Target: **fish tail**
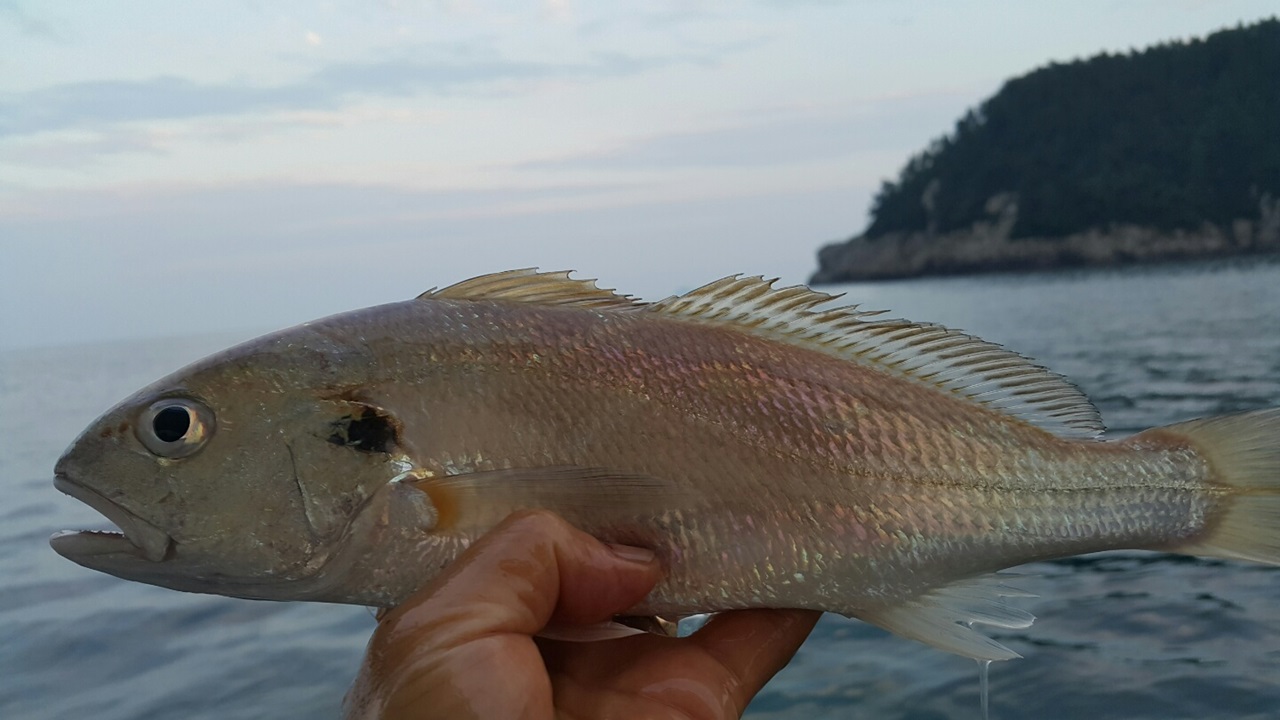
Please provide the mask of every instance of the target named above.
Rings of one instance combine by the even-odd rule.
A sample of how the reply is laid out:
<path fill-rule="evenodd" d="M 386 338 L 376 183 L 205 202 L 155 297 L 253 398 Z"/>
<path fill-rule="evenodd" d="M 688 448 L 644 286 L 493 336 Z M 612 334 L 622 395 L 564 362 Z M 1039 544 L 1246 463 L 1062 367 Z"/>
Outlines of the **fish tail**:
<path fill-rule="evenodd" d="M 1280 408 L 1263 410 L 1191 421 L 1156 429 L 1161 435 L 1175 434 L 1187 439 L 1209 463 L 1216 491 L 1225 491 L 1221 510 L 1210 517 L 1206 530 L 1194 543 L 1176 550 L 1186 553 L 1280 565 Z"/>

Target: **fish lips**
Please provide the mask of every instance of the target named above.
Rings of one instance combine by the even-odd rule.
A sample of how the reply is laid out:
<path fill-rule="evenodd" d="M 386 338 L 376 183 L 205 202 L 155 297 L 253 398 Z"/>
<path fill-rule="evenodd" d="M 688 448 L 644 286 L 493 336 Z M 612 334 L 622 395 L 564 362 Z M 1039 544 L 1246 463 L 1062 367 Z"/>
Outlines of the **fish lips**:
<path fill-rule="evenodd" d="M 163 562 L 171 556 L 174 543 L 170 535 L 95 491 L 76 483 L 65 475 L 57 474 L 53 483 L 57 490 L 90 506 L 120 528 L 122 532 L 84 530 L 56 532 L 49 540 L 54 551 L 72 561 L 90 568 L 112 572 L 120 562 L 135 563 L 139 560 L 155 563 Z"/>

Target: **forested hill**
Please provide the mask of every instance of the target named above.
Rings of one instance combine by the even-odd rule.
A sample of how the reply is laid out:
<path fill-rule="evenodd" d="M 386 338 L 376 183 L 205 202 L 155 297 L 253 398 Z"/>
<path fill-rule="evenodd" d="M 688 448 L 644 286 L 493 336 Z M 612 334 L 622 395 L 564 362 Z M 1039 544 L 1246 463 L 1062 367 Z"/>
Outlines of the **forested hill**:
<path fill-rule="evenodd" d="M 895 181 L 886 181 L 874 199 L 869 226 L 851 245 L 882 242 L 879 253 L 861 253 L 860 262 L 891 255 L 889 246 L 955 242 L 973 245 L 975 231 L 990 246 L 993 232 L 1005 246 L 1088 235 L 1128 234 L 1130 248 L 1118 259 L 1096 247 L 1059 259 L 1028 246 L 1010 256 L 979 252 L 972 267 L 954 267 L 942 252 L 934 267 L 902 266 L 881 276 L 1137 261 L 1162 237 L 1186 237 L 1215 230 L 1222 236 L 1215 245 L 1246 245 L 1245 250 L 1261 251 L 1258 234 L 1279 221 L 1280 177 L 1280 18 L 1218 32 L 1203 39 L 1168 43 L 1126 54 L 1104 54 L 1086 60 L 1053 64 L 1007 82 L 1000 91 L 959 120 L 954 130 L 911 159 Z M 831 246 L 816 281 L 848 279 L 838 272 L 822 276 L 836 256 Z M 1173 255 L 1199 254 L 1184 247 Z M 1145 233 L 1143 241 L 1133 240 L 1134 232 Z"/>

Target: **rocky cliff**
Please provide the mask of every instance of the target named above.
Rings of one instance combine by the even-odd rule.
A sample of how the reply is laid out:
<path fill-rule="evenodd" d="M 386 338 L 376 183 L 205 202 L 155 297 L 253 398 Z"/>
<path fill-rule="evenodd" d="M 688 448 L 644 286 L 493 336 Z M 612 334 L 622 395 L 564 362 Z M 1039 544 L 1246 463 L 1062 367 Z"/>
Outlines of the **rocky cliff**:
<path fill-rule="evenodd" d="M 1201 39 L 1176 40 L 1121 54 L 1104 53 L 1088 59 L 1052 63 L 1005 82 L 999 91 L 962 115 L 954 128 L 911 157 L 894 180 L 885 180 L 872 200 L 867 227 L 857 238 L 821 249 L 815 282 L 1067 267 L 1107 266 L 1280 251 L 1280 30 L 1280 17 L 1214 32 Z"/>
<path fill-rule="evenodd" d="M 819 268 L 810 281 L 815 284 L 902 278 L 926 275 L 950 275 L 1081 267 L 1102 267 L 1262 253 L 1280 253 L 1280 198 L 1262 197 L 1257 217 L 1238 219 L 1226 226 L 1206 222 L 1196 229 L 1165 230 L 1130 224 L 1117 224 L 1059 237 L 1011 237 L 1019 213 L 1015 194 L 1003 193 L 990 198 L 986 205 L 988 217 L 963 230 L 944 233 L 934 231 L 891 233 L 872 238 L 861 236 L 823 247 L 818 254 Z"/>

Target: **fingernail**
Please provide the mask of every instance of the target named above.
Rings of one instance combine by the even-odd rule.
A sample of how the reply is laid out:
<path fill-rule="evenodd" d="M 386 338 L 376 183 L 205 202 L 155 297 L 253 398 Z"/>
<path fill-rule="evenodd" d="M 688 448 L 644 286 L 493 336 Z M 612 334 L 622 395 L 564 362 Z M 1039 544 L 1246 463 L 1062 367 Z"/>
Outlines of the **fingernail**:
<path fill-rule="evenodd" d="M 627 561 L 646 564 L 652 562 L 655 558 L 655 553 L 649 549 L 626 545 L 608 543 L 607 545 L 612 552 L 620 558 Z"/>

